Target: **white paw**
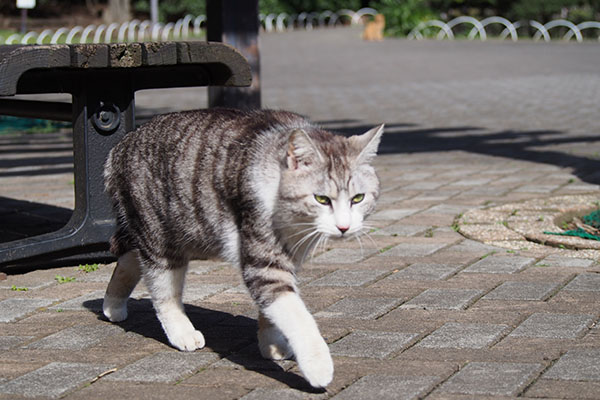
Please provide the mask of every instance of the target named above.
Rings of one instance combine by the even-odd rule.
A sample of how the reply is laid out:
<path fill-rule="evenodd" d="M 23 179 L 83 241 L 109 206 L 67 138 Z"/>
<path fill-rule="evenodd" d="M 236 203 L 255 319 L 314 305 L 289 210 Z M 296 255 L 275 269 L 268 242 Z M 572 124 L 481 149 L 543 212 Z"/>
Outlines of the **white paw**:
<path fill-rule="evenodd" d="M 311 340 L 309 346 L 302 351 L 298 351 L 296 355 L 296 359 L 301 372 L 310 385 L 316 388 L 324 388 L 332 381 L 334 369 L 332 359 L 330 355 L 329 349 L 325 341 L 321 337 Z"/>
<path fill-rule="evenodd" d="M 258 335 L 258 341 L 260 353 L 264 358 L 274 360 L 283 360 L 291 358 L 294 354 L 284 336 L 275 328 L 268 328 L 266 329 L 259 330 Z"/>
<path fill-rule="evenodd" d="M 201 332 L 192 328 L 192 330 L 179 332 L 167 332 L 167 336 L 171 345 L 178 349 L 182 351 L 192 351 L 203 348 L 205 345 L 205 341 L 204 337 Z"/>
<path fill-rule="evenodd" d="M 127 307 L 127 299 L 117 298 L 110 296 L 106 295 L 103 302 L 103 312 L 106 317 L 112 322 L 119 322 L 123 321 L 127 318 L 128 314 Z"/>

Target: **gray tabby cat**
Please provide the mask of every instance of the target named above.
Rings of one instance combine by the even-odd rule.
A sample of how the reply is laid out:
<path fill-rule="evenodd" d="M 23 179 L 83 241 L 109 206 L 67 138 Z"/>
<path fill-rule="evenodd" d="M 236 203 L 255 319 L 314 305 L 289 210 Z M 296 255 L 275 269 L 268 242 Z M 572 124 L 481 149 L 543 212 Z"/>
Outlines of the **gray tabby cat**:
<path fill-rule="evenodd" d="M 259 345 L 262 356 L 271 359 L 282 359 L 294 356 L 303 375 L 313 387 L 325 387 L 333 378 L 333 365 L 328 347 L 299 295 L 295 273 L 310 250 L 327 238 L 347 238 L 361 233 L 364 218 L 373 211 L 379 192 L 378 178 L 369 163 L 375 155 L 383 129 L 383 124 L 359 136 L 345 138 L 320 129 L 298 115 L 280 111 L 261 111 L 247 112 L 225 109 L 170 114 L 159 116 L 125 137 L 111 152 L 105 167 L 106 188 L 113 200 L 117 216 L 117 230 L 111 241 L 111 250 L 119 259 L 107 289 L 103 306 L 104 315 L 112 322 L 127 319 L 127 299 L 142 276 L 150 292 L 155 310 L 170 343 L 179 350 L 192 351 L 205 346 L 204 337 L 192 324 L 184 312 L 182 294 L 189 259 L 220 256 L 239 267 L 250 294 L 259 307 Z"/>

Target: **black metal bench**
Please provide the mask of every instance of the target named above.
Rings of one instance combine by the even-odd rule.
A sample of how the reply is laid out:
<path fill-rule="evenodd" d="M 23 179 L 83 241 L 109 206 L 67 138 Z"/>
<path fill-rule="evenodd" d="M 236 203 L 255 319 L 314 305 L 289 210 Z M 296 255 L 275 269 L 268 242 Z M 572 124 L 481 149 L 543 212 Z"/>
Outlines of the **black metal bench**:
<path fill-rule="evenodd" d="M 83 254 L 106 252 L 108 240 L 114 229 L 114 218 L 110 202 L 104 192 L 102 171 L 108 152 L 124 135 L 135 128 L 134 93 L 140 89 L 204 86 L 249 86 L 252 79 L 248 62 L 235 49 L 220 43 L 194 42 L 171 43 L 88 44 L 80 45 L 16 46 L 0 46 L 0 96 L 13 96 L 17 94 L 68 93 L 72 94 L 73 104 L 0 98 L 0 114 L 71 121 L 73 125 L 75 208 L 68 224 L 58 231 L 29 238 L 0 244 L 0 266 L 26 262 L 42 256 L 47 260 L 66 259 Z"/>

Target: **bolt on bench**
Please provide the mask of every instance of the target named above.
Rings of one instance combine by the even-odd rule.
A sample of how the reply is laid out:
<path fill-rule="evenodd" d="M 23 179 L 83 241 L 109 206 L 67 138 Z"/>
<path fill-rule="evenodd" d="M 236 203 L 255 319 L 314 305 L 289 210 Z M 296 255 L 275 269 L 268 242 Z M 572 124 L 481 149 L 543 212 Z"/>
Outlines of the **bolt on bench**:
<path fill-rule="evenodd" d="M 51 45 L 18 45 L 0 46 L 0 96 L 12 96 L 18 94 L 71 93 L 73 104 L 64 103 L 10 99 L 0 97 L 0 114 L 67 121 L 73 123 L 73 136 L 75 208 L 69 222 L 59 231 L 0 244 L 0 266 L 23 263 L 41 257 L 48 260 L 62 260 L 92 253 L 106 254 L 109 239 L 115 227 L 114 215 L 110 201 L 104 192 L 103 177 L 103 166 L 110 150 L 128 132 L 135 128 L 134 95 L 139 89 L 208 86 L 249 86 L 252 79 L 249 65 L 244 57 L 233 48 L 220 43 L 200 42 L 168 42 L 162 43 Z"/>

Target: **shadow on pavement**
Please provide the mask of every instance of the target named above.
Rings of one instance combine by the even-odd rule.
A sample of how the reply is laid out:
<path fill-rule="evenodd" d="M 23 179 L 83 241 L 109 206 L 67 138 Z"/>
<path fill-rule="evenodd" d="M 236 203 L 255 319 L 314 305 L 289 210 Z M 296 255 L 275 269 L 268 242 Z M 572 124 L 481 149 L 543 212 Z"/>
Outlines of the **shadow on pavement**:
<path fill-rule="evenodd" d="M 571 168 L 573 174 L 583 181 L 594 184 L 600 184 L 600 159 L 595 159 L 585 155 L 577 154 L 567 147 L 577 145 L 581 146 L 592 143 L 600 150 L 600 138 L 596 136 L 567 134 L 559 131 L 549 130 L 515 131 L 511 130 L 495 132 L 490 132 L 477 127 L 463 127 L 418 129 L 414 128 L 406 129 L 406 124 L 393 124 L 386 124 L 386 130 L 383 136 L 379 151 L 380 154 L 391 154 L 452 151 L 462 151 L 508 158 L 549 164 L 564 168 Z M 373 126 L 360 124 L 341 127 L 332 126 L 328 121 L 320 122 L 324 127 L 348 136 L 363 133 Z"/>
<path fill-rule="evenodd" d="M 189 304 L 185 304 L 186 313 L 196 329 L 202 332 L 206 340 L 206 348 L 216 353 L 220 356 L 223 369 L 240 367 L 244 369 L 256 372 L 283 383 L 291 388 L 311 393 L 323 393 L 314 389 L 299 375 L 286 370 L 276 362 L 262 358 L 259 352 L 256 337 L 257 323 L 255 319 L 239 315 L 236 316 L 226 312 L 208 309 Z M 130 299 L 128 303 L 129 316 L 127 320 L 114 325 L 120 326 L 125 332 L 132 332 L 170 346 L 165 334 L 155 314 L 151 301 L 147 299 Z M 83 302 L 84 307 L 98 315 L 99 320 L 108 321 L 101 312 L 103 299 L 95 299 Z"/>

